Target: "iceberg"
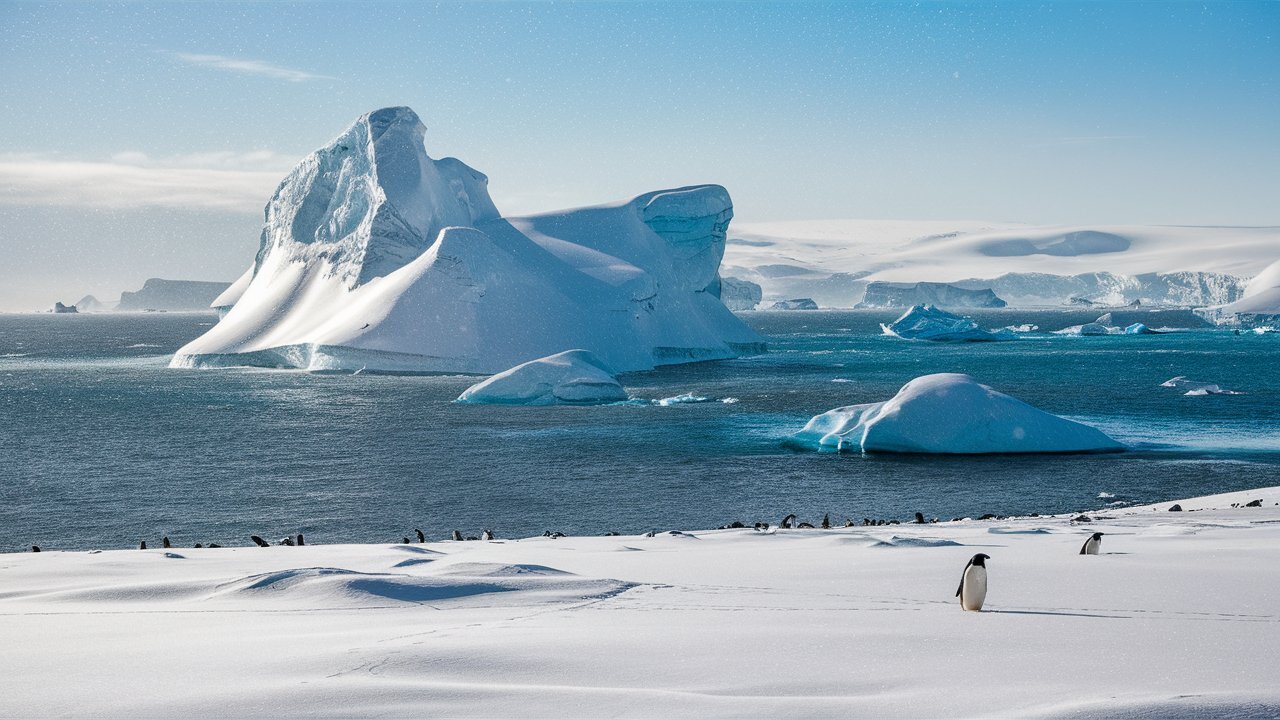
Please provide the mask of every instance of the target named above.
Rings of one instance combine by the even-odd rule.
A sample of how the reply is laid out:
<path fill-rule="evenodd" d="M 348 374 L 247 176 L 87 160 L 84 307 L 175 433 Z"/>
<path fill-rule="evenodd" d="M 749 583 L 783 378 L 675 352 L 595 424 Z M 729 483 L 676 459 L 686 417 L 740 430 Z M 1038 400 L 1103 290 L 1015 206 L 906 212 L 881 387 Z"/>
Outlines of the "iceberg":
<path fill-rule="evenodd" d="M 799 298 L 777 301 L 771 307 L 772 310 L 784 310 L 788 311 L 801 310 L 816 310 L 820 308 L 812 298 Z"/>
<path fill-rule="evenodd" d="M 1142 323 L 1134 323 L 1124 328 L 1123 333 L 1127 335 L 1163 334 L 1162 332 L 1151 329 Z"/>
<path fill-rule="evenodd" d="M 628 400 L 628 396 L 608 366 L 590 351 L 575 349 L 527 362 L 500 373 L 468 388 L 456 401 L 460 403 L 534 405 L 575 404 L 601 404 Z"/>
<path fill-rule="evenodd" d="M 230 283 L 149 278 L 145 281 L 141 289 L 134 292 L 122 292 L 119 302 L 115 309 L 121 311 L 208 311 L 213 300 L 228 289 Z"/>
<path fill-rule="evenodd" d="M 1095 428 L 1047 413 L 980 383 L 968 375 L 945 373 L 922 376 L 909 382 L 889 401 L 836 408 L 815 417 L 788 442 L 807 449 L 940 454 L 1051 453 L 1119 451 L 1125 447 Z"/>
<path fill-rule="evenodd" d="M 905 339 L 919 340 L 965 342 L 982 341 L 1000 341 L 1016 339 L 1016 335 L 1008 330 L 991 331 L 981 328 L 972 319 L 955 315 L 931 305 L 918 305 L 911 308 L 893 323 L 880 325 L 884 333 Z"/>
<path fill-rule="evenodd" d="M 1053 334 L 1073 336 L 1100 336 L 1110 334 L 1110 328 L 1097 322 L 1093 322 L 1080 325 L 1073 326 L 1057 331 Z"/>
<path fill-rule="evenodd" d="M 753 282 L 732 277 L 722 277 L 721 283 L 720 299 L 727 308 L 732 311 L 750 311 L 755 309 L 762 299 L 762 290 L 760 286 Z"/>
<path fill-rule="evenodd" d="M 868 284 L 862 301 L 857 304 L 854 308 L 900 307 L 909 307 L 920 304 L 944 304 L 951 307 L 1003 308 L 1008 304 L 996 295 L 990 288 L 979 288 L 969 289 L 950 284 L 933 282 L 901 283 L 877 281 Z"/>
<path fill-rule="evenodd" d="M 335 140 L 308 156 L 284 179 L 266 206 L 264 227 L 250 279 L 214 301 L 225 314 L 209 331 L 176 352 L 171 367 L 265 366 L 310 369 L 489 374 L 573 348 L 589 350 L 617 372 L 648 370 L 660 365 L 729 358 L 763 350 L 763 340 L 721 303 L 719 268 L 733 207 L 727 190 L 712 184 L 645 193 L 625 202 L 525 217 L 502 218 L 488 195 L 486 176 L 453 158 L 431 159 L 422 144 L 426 129 L 411 108 L 392 107 L 365 114 Z"/>
<path fill-rule="evenodd" d="M 1161 383 L 1160 387 L 1173 388 L 1186 391 L 1182 394 L 1189 396 L 1226 395 L 1239 395 L 1244 393 L 1224 389 L 1218 384 L 1192 380 L 1184 376 L 1177 376 Z"/>

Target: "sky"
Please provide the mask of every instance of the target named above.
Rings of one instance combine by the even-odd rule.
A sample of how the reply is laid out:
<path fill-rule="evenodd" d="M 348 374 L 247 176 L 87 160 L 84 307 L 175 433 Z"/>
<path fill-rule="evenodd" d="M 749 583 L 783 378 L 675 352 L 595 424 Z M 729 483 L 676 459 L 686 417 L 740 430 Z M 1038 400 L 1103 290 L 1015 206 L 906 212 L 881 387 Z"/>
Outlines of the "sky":
<path fill-rule="evenodd" d="M 380 107 L 408 104 L 424 119 L 428 155 L 457 157 L 488 175 L 495 204 L 507 216 L 620 200 L 655 189 L 716 182 L 731 190 L 738 221 L 842 218 L 991 220 L 1045 224 L 1134 223 L 1221 225 L 1280 225 L 1280 2 L 1022 2 L 972 3 L 541 2 L 461 3 L 332 2 L 284 3 L 0 3 L 0 311 L 37 310 L 91 293 L 108 300 L 152 277 L 232 281 L 253 261 L 266 199 L 295 162 L 336 136 L 361 114 Z"/>

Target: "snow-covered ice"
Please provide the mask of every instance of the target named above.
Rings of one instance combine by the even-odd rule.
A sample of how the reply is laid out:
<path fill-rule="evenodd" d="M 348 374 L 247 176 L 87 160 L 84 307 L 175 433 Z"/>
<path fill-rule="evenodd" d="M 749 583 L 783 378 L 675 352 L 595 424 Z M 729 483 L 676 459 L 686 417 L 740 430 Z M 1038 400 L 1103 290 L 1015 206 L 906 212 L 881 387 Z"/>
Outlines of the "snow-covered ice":
<path fill-rule="evenodd" d="M 1214 305 L 1238 300 L 1245 281 L 1275 260 L 1280 227 L 1198 227 L 1120 225 L 1039 227 L 1006 223 L 964 221 L 812 220 L 735 224 L 724 259 L 725 273 L 761 284 L 766 300 L 805 295 L 829 307 L 848 307 L 858 302 L 870 282 L 941 282 L 972 290 L 990 289 L 1013 306 L 1061 305 L 1074 296 L 1087 297 L 1100 304 L 1121 305 L 1140 299 L 1143 304 Z"/>
<path fill-rule="evenodd" d="M 964 374 L 942 373 L 919 377 L 907 383 L 888 401 L 835 408 L 811 419 L 805 427 L 790 439 L 789 444 L 815 449 L 875 452 L 963 454 L 1115 451 L 1125 447 L 1095 428 L 1052 415 L 995 390 Z"/>
<path fill-rule="evenodd" d="M 625 401 L 629 397 L 610 368 L 590 351 L 575 349 L 527 362 L 493 376 L 468 388 L 456 399 L 459 403 L 542 405 L 565 404 L 598 404 Z"/>
<path fill-rule="evenodd" d="M 1184 512 L 1168 512 L 1170 503 L 1089 513 L 1092 522 L 1072 522 L 1072 515 L 825 530 L 721 530 L 645 536 L 536 538 L 514 541 L 368 545 L 7 554 L 0 565 L 1 715 L 7 717 L 373 717 L 751 717 L 791 715 L 836 717 L 1223 718 L 1280 716 L 1277 650 L 1280 645 L 1280 487 L 1178 501 Z M 989 589 L 982 613 L 961 612 L 954 594 L 964 563 L 977 551 L 987 554 Z M 1083 540 L 1096 531 L 1106 533 L 1101 555 L 1078 555 Z"/>
<path fill-rule="evenodd" d="M 975 342 L 1012 340 L 1016 337 L 1012 332 L 1004 329 L 994 331 L 983 329 L 975 322 L 969 318 L 956 315 L 931 305 L 918 305 L 911 308 L 891 324 L 882 324 L 883 333 L 905 339 L 947 342 Z"/>
<path fill-rule="evenodd" d="M 251 280 L 219 323 L 174 355 L 173 367 L 253 365 L 310 369 L 496 373 L 523 362 L 574 348 L 590 350 L 618 372 L 646 370 L 665 364 L 728 358 L 762 349 L 762 339 L 720 303 L 719 265 L 733 205 L 724 187 L 705 185 L 651 192 L 625 202 L 521 218 L 502 218 L 489 198 L 486 176 L 455 159 L 432 160 L 423 149 L 424 126 L 411 109 L 386 108 L 363 116 L 333 142 L 308 156 L 285 178 L 266 207 L 266 221 Z"/>
<path fill-rule="evenodd" d="M 1242 393 L 1222 388 L 1219 384 L 1188 379 L 1184 376 L 1177 376 L 1164 382 L 1159 386 L 1182 390 L 1184 395 L 1191 396 L 1224 395 L 1237 395 Z"/>

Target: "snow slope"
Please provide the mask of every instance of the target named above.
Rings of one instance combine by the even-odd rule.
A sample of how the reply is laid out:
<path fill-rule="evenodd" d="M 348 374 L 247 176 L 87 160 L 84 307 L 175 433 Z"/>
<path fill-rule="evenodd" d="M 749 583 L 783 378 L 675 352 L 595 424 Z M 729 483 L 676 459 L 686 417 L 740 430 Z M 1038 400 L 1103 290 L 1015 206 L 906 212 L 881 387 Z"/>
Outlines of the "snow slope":
<path fill-rule="evenodd" d="M 1275 259 L 1280 244 L 1280 227 L 1079 226 L 1048 227 L 969 221 L 892 221 L 822 220 L 737 224 L 731 234 L 724 261 L 724 273 L 762 284 L 766 299 L 804 294 L 827 299 L 830 305 L 853 306 L 867 281 L 962 283 L 968 289 L 990 288 L 1013 305 L 1063 294 L 1059 284 L 1089 286 L 1106 303 L 1145 297 L 1156 302 L 1215 304 L 1215 299 L 1233 299 L 1238 277 L 1252 277 Z M 847 279 L 839 296 L 804 290 L 834 277 Z M 1109 272 L 1098 282 L 1060 282 L 1063 278 Z M 1192 273 L 1167 278 L 1155 274 Z M 1003 284 L 984 282 L 1005 276 Z"/>
<path fill-rule="evenodd" d="M 963 374 L 941 373 L 918 377 L 905 384 L 893 398 L 883 402 L 840 407 L 816 416 L 790 440 L 790 444 L 813 449 L 877 452 L 963 454 L 1113 451 L 1125 447 L 1092 427 L 1054 416 L 986 386 Z"/>
<path fill-rule="evenodd" d="M 309 156 L 283 181 L 270 203 L 251 282 L 218 324 L 174 355 L 173 367 L 255 365 L 312 369 L 490 373 L 572 348 L 588 349 L 619 372 L 650 369 L 663 364 L 725 358 L 760 349 L 762 340 L 718 300 L 720 261 L 733 206 L 725 188 L 707 185 L 652 192 L 622 203 L 521 218 L 500 218 L 487 193 L 485 176 L 452 158 L 432 160 L 421 145 L 425 127 L 409 108 L 388 108 L 365 115 L 333 142 Z"/>
<path fill-rule="evenodd" d="M 1067 516 L 816 530 L 730 530 L 644 536 L 545 538 L 489 542 L 7 554 L 0 557 L 1 717 L 573 717 L 1136 718 L 1140 717 L 1269 718 L 1280 716 L 1280 610 L 1280 487 L 1204 498 L 1178 501 L 1185 512 L 1167 512 L 1171 503 L 1094 513 L 1086 524 Z M 966 560 L 978 551 L 990 555 L 988 601 L 980 614 L 961 611 L 953 594 Z M 1100 556 L 1080 556 L 1079 546 L 1093 531 L 1105 532 Z M 1263 507 L 1232 507 L 1257 499 Z"/>
<path fill-rule="evenodd" d="M 1280 320 L 1280 260 L 1277 260 L 1252 279 L 1245 290 L 1243 298 L 1232 303 L 1206 309 L 1205 315 L 1213 320 L 1230 324 L 1254 324 L 1258 322 L 1274 323 Z"/>

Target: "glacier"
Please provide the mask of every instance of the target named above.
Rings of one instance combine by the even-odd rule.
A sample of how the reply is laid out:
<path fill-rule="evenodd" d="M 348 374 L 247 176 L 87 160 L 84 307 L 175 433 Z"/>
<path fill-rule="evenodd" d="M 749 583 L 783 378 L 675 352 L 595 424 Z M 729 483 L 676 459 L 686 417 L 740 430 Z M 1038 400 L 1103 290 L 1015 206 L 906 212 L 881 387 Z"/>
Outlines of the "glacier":
<path fill-rule="evenodd" d="M 616 378 L 614 371 L 591 352 L 575 349 L 524 363 L 469 387 L 455 402 L 477 404 L 553 405 L 558 404 L 601 404 L 629 400 L 628 395 Z"/>
<path fill-rule="evenodd" d="M 1216 324 L 1259 328 L 1280 325 L 1280 259 L 1266 267 L 1247 284 L 1241 298 L 1232 302 L 1197 310 L 1197 314 Z"/>
<path fill-rule="evenodd" d="M 956 454 L 1101 452 L 1124 450 L 1124 446 L 1095 428 L 1047 413 L 989 387 L 964 374 L 942 373 L 913 378 L 889 401 L 836 408 L 811 419 L 803 429 L 791 437 L 787 444 L 807 449 L 905 453 Z"/>
<path fill-rule="evenodd" d="M 1012 331 L 1005 329 L 994 331 L 983 329 L 975 322 L 969 318 L 956 315 L 931 305 L 917 305 L 907 311 L 891 324 L 881 324 L 884 334 L 910 340 L 923 340 L 943 342 L 972 342 L 1013 340 L 1017 337 Z"/>
<path fill-rule="evenodd" d="M 728 358 L 764 349 L 764 341 L 721 303 L 719 267 L 733 208 L 728 191 L 715 184 L 649 192 L 624 202 L 523 217 L 502 217 L 489 197 L 486 176 L 454 158 L 431 159 L 423 146 L 426 128 L 411 108 L 394 106 L 365 114 L 335 140 L 305 158 L 282 182 L 265 208 L 265 222 L 251 272 L 214 301 L 225 315 L 209 331 L 177 351 L 170 367 L 264 366 L 309 369 L 493 374 L 530 360 L 572 349 L 588 350 L 617 372 L 648 370 L 661 365 Z"/>

